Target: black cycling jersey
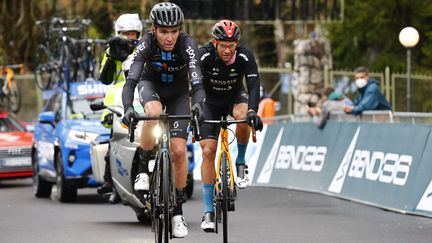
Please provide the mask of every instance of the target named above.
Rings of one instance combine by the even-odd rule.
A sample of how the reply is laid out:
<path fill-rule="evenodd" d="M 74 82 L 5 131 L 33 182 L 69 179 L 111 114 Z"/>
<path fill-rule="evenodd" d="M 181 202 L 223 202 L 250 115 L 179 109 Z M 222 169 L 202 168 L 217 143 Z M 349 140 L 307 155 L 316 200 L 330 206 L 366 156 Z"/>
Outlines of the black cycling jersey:
<path fill-rule="evenodd" d="M 203 102 L 205 95 L 202 85 L 202 75 L 197 56 L 197 46 L 194 39 L 184 32 L 180 32 L 178 39 L 172 51 L 168 52 L 163 51 L 158 44 L 155 35 L 151 32 L 147 32 L 140 40 L 134 54 L 134 58 L 130 68 L 128 76 L 122 94 L 123 105 L 125 110 L 132 105 L 133 99 L 133 93 L 137 83 L 141 80 L 147 80 L 153 82 L 158 86 L 162 86 L 180 94 L 185 92 L 189 92 L 189 87 L 188 78 L 192 88 L 192 103 Z"/>
<path fill-rule="evenodd" d="M 260 82 L 257 65 L 253 53 L 247 48 L 240 45 L 237 46 L 235 60 L 233 64 L 227 65 L 220 59 L 213 44 L 210 43 L 198 49 L 199 56 L 201 63 L 201 70 L 203 70 L 203 84 L 206 94 L 206 99 L 216 99 L 219 97 L 236 96 L 239 92 L 244 92 L 243 77 L 246 77 L 246 81 L 249 97 L 248 104 L 249 108 L 258 111 Z"/>

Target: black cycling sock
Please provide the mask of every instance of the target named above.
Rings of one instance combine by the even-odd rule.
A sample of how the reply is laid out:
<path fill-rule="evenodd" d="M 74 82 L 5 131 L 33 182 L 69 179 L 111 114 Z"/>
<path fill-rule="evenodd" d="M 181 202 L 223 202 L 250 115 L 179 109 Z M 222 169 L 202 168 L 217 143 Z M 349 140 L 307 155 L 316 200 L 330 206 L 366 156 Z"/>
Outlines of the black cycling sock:
<path fill-rule="evenodd" d="M 175 206 L 173 210 L 173 214 L 174 216 L 179 215 L 183 215 L 182 204 L 181 202 L 178 202 L 176 206 Z"/>
<path fill-rule="evenodd" d="M 139 155 L 140 159 L 139 168 L 139 173 L 144 173 L 149 174 L 149 172 L 148 163 L 151 157 L 151 150 L 144 150 L 140 148 L 139 149 Z"/>
<path fill-rule="evenodd" d="M 182 205 L 187 199 L 186 195 L 183 188 L 176 188 L 175 193 L 176 191 L 176 204 L 177 204 L 174 208 L 173 213 L 174 217 L 176 215 L 183 215 Z"/>

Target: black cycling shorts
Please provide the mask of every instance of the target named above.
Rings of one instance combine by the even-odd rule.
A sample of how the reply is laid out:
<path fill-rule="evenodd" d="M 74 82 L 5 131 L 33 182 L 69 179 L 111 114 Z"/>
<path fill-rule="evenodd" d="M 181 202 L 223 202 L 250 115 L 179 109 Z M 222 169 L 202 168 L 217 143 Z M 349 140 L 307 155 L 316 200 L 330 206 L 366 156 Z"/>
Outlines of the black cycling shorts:
<path fill-rule="evenodd" d="M 243 91 L 242 91 L 232 96 L 224 97 L 207 95 L 204 105 L 204 118 L 207 120 L 220 120 L 223 115 L 229 115 L 233 116 L 232 112 L 235 105 L 242 103 L 248 103 L 248 95 Z M 203 123 L 200 128 L 200 134 L 202 139 L 217 139 L 220 131 L 220 125 L 216 124 L 209 124 Z"/>
<path fill-rule="evenodd" d="M 144 107 L 147 102 L 152 101 L 159 101 L 166 110 L 166 113 L 170 115 L 187 115 L 191 114 L 190 104 L 190 100 L 188 88 L 187 86 L 186 89 L 168 85 L 159 85 L 147 80 L 142 80 L 138 82 L 138 90 L 140 103 Z M 188 133 L 189 120 L 176 120 L 170 122 L 170 133 L 171 137 L 175 137 L 187 139 Z"/>

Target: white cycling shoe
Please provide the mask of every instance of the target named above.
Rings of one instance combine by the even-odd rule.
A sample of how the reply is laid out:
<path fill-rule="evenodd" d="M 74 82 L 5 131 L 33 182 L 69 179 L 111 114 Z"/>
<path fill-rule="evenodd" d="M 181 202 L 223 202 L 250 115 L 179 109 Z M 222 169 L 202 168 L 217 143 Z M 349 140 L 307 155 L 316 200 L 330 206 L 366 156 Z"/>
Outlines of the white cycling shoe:
<path fill-rule="evenodd" d="M 237 177 L 236 179 L 236 183 L 238 187 L 238 188 L 242 189 L 246 188 L 249 184 L 249 179 L 246 175 L 244 178 Z"/>
<path fill-rule="evenodd" d="M 215 232 L 215 226 L 214 213 L 212 212 L 206 212 L 202 219 L 201 228 L 202 229 L 206 232 Z"/>
<path fill-rule="evenodd" d="M 174 215 L 171 221 L 172 223 L 172 233 L 175 238 L 183 238 L 188 235 L 188 232 L 187 225 L 183 216 L 181 215 Z"/>
<path fill-rule="evenodd" d="M 247 187 L 249 183 L 248 170 L 248 169 L 247 165 L 241 164 L 243 165 L 236 165 L 237 176 L 236 181 L 238 188 L 243 189 Z"/>
<path fill-rule="evenodd" d="M 148 174 L 144 173 L 141 173 L 136 176 L 136 177 L 134 185 L 134 190 L 137 191 L 148 191 L 149 189 L 149 178 Z"/>

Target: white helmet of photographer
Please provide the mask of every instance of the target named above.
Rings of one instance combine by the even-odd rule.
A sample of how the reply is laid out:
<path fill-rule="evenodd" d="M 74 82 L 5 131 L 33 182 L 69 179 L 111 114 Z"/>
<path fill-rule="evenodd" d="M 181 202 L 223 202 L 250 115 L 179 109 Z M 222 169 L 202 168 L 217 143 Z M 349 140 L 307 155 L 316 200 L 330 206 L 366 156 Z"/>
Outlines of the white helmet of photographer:
<path fill-rule="evenodd" d="M 140 19 L 139 20 L 139 15 L 135 13 L 136 14 L 123 14 L 119 16 L 115 23 L 114 27 L 116 35 L 118 35 L 124 32 L 133 31 L 139 32 L 138 37 L 139 38 L 140 37 L 142 33 L 143 25 Z"/>

